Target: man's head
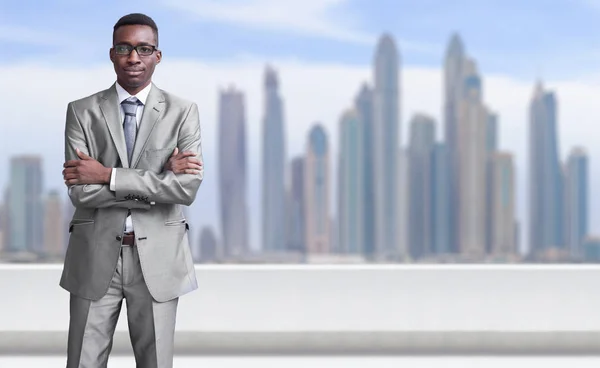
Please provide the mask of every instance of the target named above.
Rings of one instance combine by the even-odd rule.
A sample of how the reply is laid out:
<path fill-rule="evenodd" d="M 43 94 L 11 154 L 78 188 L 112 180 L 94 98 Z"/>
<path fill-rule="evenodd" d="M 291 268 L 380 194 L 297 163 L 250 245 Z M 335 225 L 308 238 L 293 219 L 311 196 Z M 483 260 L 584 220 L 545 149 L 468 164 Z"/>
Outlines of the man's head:
<path fill-rule="evenodd" d="M 160 62 L 162 55 L 158 48 L 158 29 L 155 22 L 149 17 L 143 14 L 135 13 L 121 17 L 115 25 L 113 31 L 113 46 L 110 50 L 110 58 L 113 63 L 119 84 L 131 94 L 135 94 L 145 87 L 150 83 L 156 65 Z"/>

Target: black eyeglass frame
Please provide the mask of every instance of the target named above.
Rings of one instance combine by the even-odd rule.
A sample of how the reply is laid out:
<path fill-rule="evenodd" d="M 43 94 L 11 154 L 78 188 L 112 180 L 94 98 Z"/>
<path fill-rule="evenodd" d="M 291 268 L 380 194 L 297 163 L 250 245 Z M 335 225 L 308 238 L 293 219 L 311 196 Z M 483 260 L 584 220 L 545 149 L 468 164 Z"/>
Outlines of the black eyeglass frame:
<path fill-rule="evenodd" d="M 113 47 L 115 54 L 121 56 L 129 56 L 133 50 L 136 50 L 139 56 L 149 56 L 153 54 L 154 52 L 158 51 L 157 47 L 154 45 L 146 45 L 146 44 L 134 46 L 127 44 L 117 44 L 113 46 Z M 125 47 L 127 51 L 126 53 L 119 53 L 118 49 L 117 48 L 120 47 Z M 151 52 L 147 53 L 143 52 L 140 51 L 141 48 L 151 48 Z"/>

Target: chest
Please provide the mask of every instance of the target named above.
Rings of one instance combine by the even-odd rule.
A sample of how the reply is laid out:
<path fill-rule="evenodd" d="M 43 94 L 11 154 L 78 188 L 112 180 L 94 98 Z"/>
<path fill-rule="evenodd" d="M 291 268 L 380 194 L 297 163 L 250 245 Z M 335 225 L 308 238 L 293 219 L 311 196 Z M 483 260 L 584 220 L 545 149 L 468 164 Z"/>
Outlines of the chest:
<path fill-rule="evenodd" d="M 160 111 L 154 110 L 150 107 L 146 107 L 137 111 L 136 128 L 134 143 L 134 157 L 132 162 L 137 163 L 133 168 L 150 170 L 156 172 L 161 172 L 162 168 L 177 145 L 179 140 L 179 132 L 183 118 L 178 112 L 165 109 Z M 125 118 L 123 113 L 114 114 L 114 120 L 107 120 L 101 110 L 90 109 L 83 114 L 81 122 L 90 156 L 94 158 L 107 167 L 123 167 L 121 159 L 126 152 L 125 135 L 123 124 Z"/>

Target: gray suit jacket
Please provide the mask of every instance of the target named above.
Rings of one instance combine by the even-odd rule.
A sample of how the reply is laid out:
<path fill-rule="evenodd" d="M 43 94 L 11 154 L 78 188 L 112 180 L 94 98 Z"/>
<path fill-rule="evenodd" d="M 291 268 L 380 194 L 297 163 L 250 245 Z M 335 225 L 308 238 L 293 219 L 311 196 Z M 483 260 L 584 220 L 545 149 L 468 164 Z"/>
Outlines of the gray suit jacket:
<path fill-rule="evenodd" d="M 78 148 L 107 167 L 116 168 L 116 191 L 111 191 L 108 184 L 74 185 L 69 188 L 69 196 L 76 209 L 70 225 L 70 236 L 60 283 L 61 287 L 82 298 L 97 300 L 105 295 L 117 266 L 125 220 L 130 208 L 141 266 L 150 294 L 159 302 L 170 300 L 196 289 L 197 282 L 188 239 L 188 226 L 180 205 L 191 205 L 203 178 L 203 171 L 199 174 L 176 174 L 162 169 L 174 149 L 196 152 L 198 160 L 202 161 L 201 136 L 197 105 L 164 92 L 153 85 L 147 99 L 137 135 L 131 163 L 128 162 L 124 134 L 119 115 L 119 104 L 116 89 L 114 84 L 109 89 L 68 104 L 65 134 L 65 160 L 79 159 L 74 149 Z"/>

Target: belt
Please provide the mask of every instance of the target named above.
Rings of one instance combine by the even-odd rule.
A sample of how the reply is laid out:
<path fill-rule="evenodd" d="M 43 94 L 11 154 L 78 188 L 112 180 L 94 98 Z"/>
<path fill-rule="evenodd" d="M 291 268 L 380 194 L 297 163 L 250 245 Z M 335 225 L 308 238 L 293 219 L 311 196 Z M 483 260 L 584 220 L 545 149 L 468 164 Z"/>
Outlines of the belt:
<path fill-rule="evenodd" d="M 131 233 L 125 233 L 122 238 L 122 245 L 128 246 L 132 246 L 135 245 L 135 233 L 133 232 L 129 232 Z"/>

